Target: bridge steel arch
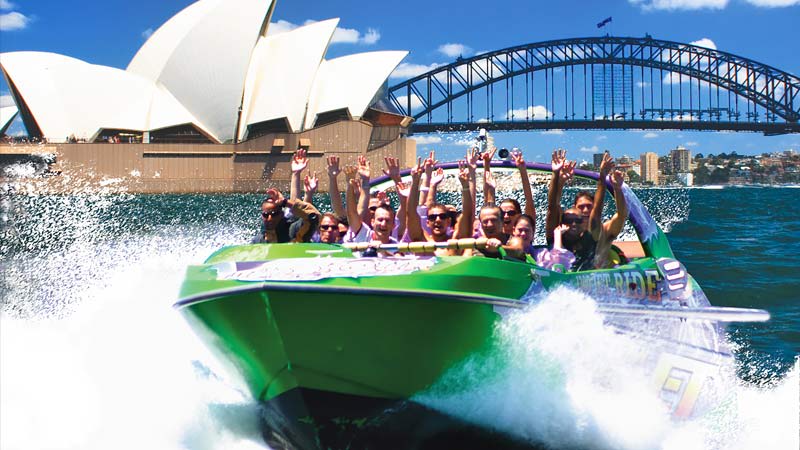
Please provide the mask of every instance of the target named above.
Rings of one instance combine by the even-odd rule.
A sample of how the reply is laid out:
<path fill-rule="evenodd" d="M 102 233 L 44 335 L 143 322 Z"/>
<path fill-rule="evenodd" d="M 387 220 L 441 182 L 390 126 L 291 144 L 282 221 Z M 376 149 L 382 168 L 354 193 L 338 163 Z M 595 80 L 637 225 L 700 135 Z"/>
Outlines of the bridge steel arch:
<path fill-rule="evenodd" d="M 607 36 L 547 41 L 502 49 L 458 60 L 390 87 L 388 91 L 389 100 L 405 115 L 413 117 L 412 132 L 473 130 L 479 127 L 498 130 L 531 129 L 683 129 L 749 131 L 777 134 L 800 132 L 800 78 L 770 66 L 736 55 L 694 45 L 654 39 Z M 521 105 L 513 82 L 521 83 L 522 77 L 525 84 L 525 120 L 515 119 L 515 105 Z M 534 72 L 544 72 L 544 107 L 535 104 Z M 486 114 L 477 120 L 475 114 L 475 94 L 485 90 Z M 505 81 L 505 104 L 495 96 L 495 88 Z M 494 107 L 505 106 L 506 118 L 495 121 Z M 575 88 L 575 67 L 584 68 L 582 78 L 578 72 L 578 92 Z M 582 120 L 580 106 L 576 108 L 576 100 L 583 101 Z M 434 116 L 443 114 L 445 119 L 434 120 Z M 558 97 L 554 86 L 559 83 Z M 464 120 L 455 119 L 463 113 Z"/>

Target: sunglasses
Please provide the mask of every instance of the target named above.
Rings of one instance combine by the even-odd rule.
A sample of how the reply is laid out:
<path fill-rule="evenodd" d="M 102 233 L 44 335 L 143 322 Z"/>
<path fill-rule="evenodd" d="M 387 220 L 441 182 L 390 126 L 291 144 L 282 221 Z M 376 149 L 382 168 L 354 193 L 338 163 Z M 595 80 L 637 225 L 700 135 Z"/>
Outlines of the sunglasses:
<path fill-rule="evenodd" d="M 569 216 L 564 216 L 562 222 L 563 223 L 567 225 L 579 224 L 583 222 L 583 217 L 581 216 L 567 215 Z"/>
<path fill-rule="evenodd" d="M 370 206 L 369 209 L 371 212 L 375 212 L 377 210 L 378 206 Z"/>
<path fill-rule="evenodd" d="M 331 231 L 335 230 L 338 231 L 338 225 L 320 225 L 319 228 L 322 231 Z"/>
<path fill-rule="evenodd" d="M 514 210 L 510 210 L 506 211 L 501 210 L 501 214 L 503 217 L 510 216 L 508 217 L 516 215 L 518 213 Z"/>
<path fill-rule="evenodd" d="M 274 217 L 280 214 L 280 211 L 276 209 L 276 210 L 269 211 L 265 212 L 262 212 L 262 217 L 266 218 L 270 217 Z"/>
<path fill-rule="evenodd" d="M 438 219 L 445 220 L 451 217 L 450 213 L 440 213 L 438 214 L 428 214 L 427 219 L 428 220 L 432 222 Z"/>

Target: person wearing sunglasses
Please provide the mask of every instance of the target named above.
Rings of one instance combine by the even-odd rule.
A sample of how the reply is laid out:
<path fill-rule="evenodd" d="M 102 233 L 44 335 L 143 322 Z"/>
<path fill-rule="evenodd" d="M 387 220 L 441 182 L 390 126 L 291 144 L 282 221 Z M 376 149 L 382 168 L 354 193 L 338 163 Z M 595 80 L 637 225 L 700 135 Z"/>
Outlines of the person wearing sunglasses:
<path fill-rule="evenodd" d="M 421 180 L 425 167 L 420 159 L 418 165 L 411 170 L 412 181 L 408 198 L 407 227 L 407 232 L 411 241 L 416 242 L 424 241 L 431 242 L 445 242 L 450 239 L 449 230 L 452 226 L 452 213 L 444 204 L 432 203 L 427 210 L 426 222 L 429 232 L 424 228 L 417 208 L 418 204 Z M 470 191 L 475 182 L 475 171 L 468 165 L 460 161 L 458 179 L 462 186 L 464 209 L 464 213 L 458 217 L 452 237 L 454 239 L 469 237 L 472 231 L 472 218 L 474 214 L 474 205 Z M 433 253 L 438 256 L 446 256 L 459 254 L 458 250 L 438 249 Z"/>
<path fill-rule="evenodd" d="M 342 236 L 339 225 L 340 225 L 340 221 L 337 216 L 331 213 L 326 213 L 322 215 L 318 229 L 319 243 L 336 244 L 342 242 Z"/>
<path fill-rule="evenodd" d="M 296 199 L 286 199 L 278 189 L 271 188 L 267 192 L 267 196 L 262 203 L 261 208 L 262 227 L 258 235 L 253 238 L 252 243 L 275 243 L 298 242 L 310 242 L 312 236 L 316 230 L 319 222 L 320 213 L 312 204 Z M 288 219 L 283 208 L 289 208 L 293 219 Z"/>

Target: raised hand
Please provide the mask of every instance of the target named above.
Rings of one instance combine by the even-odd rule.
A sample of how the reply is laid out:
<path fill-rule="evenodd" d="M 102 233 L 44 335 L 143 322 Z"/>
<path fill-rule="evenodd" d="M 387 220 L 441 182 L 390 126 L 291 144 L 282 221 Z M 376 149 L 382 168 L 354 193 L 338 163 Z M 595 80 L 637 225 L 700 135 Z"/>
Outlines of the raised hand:
<path fill-rule="evenodd" d="M 282 193 L 278 190 L 274 188 L 269 188 L 266 193 L 267 199 L 268 199 L 272 200 L 275 204 L 280 205 L 281 205 L 284 200 L 284 197 Z"/>
<path fill-rule="evenodd" d="M 292 160 L 291 164 L 291 168 L 293 173 L 297 173 L 301 172 L 306 169 L 308 163 L 308 159 L 306 154 L 306 150 L 301 148 L 297 150 Z"/>
<path fill-rule="evenodd" d="M 358 158 L 358 167 L 357 165 L 358 175 L 364 180 L 369 180 L 371 175 L 370 168 L 370 163 L 364 155 L 359 155 Z"/>
<path fill-rule="evenodd" d="M 386 157 L 384 159 L 386 167 L 382 172 L 396 183 L 401 180 L 400 171 L 399 160 L 398 158 Z"/>
<path fill-rule="evenodd" d="M 351 166 L 345 166 L 344 169 L 344 174 L 345 172 L 346 179 L 351 180 L 356 178 L 358 172 L 358 168 L 355 166 L 349 165 Z"/>
<path fill-rule="evenodd" d="M 491 161 L 497 150 L 496 147 L 492 147 L 491 150 L 487 151 L 480 155 L 482 160 L 483 160 L 483 164 L 484 170 L 489 170 L 490 164 Z"/>
<path fill-rule="evenodd" d="M 440 162 L 435 159 L 435 151 L 431 151 L 428 158 L 425 159 L 423 163 L 424 164 L 423 168 L 429 180 L 435 166 Z"/>
<path fill-rule="evenodd" d="M 422 174 L 424 171 L 424 163 L 421 157 L 418 160 L 417 165 L 411 168 L 411 172 L 410 173 L 412 177 L 413 178 L 411 179 L 416 181 L 420 179 Z"/>
<path fill-rule="evenodd" d="M 357 177 L 353 177 L 348 179 L 349 186 L 353 191 L 356 195 L 356 197 L 360 194 L 361 188 L 361 182 Z"/>
<path fill-rule="evenodd" d="M 327 157 L 327 172 L 330 177 L 335 178 L 338 176 L 341 171 L 339 166 L 340 160 L 338 156 L 332 155 Z"/>
<path fill-rule="evenodd" d="M 458 178 L 464 189 L 469 189 L 469 183 L 470 175 L 474 172 L 466 161 L 462 160 L 458 160 L 458 168 L 459 172 L 458 174 Z"/>
<path fill-rule="evenodd" d="M 610 179 L 611 183 L 615 190 L 620 189 L 621 189 L 622 185 L 624 181 L 624 175 L 622 172 L 618 170 L 614 170 L 614 171 L 611 175 Z"/>
<path fill-rule="evenodd" d="M 558 149 L 553 151 L 552 155 L 551 166 L 552 171 L 556 172 L 560 171 L 566 162 L 566 150 L 562 149 Z"/>
<path fill-rule="evenodd" d="M 511 157 L 513 162 L 517 168 L 524 168 L 525 166 L 525 161 L 522 153 L 521 151 L 519 152 L 513 152 L 511 153 Z"/>
<path fill-rule="evenodd" d="M 310 176 L 306 175 L 304 179 L 304 187 L 306 192 L 315 193 L 317 190 L 318 184 L 318 180 L 317 173 L 313 172 Z"/>
<path fill-rule="evenodd" d="M 431 186 L 437 186 L 445 179 L 444 171 L 441 167 L 433 171 L 430 178 Z"/>
<path fill-rule="evenodd" d="M 615 165 L 609 153 L 605 151 L 599 169 L 600 174 L 602 180 L 614 169 Z"/>
<path fill-rule="evenodd" d="M 477 170 L 477 163 L 480 157 L 479 151 L 477 147 L 472 147 L 467 151 L 466 158 L 466 165 L 469 170 L 473 173 Z"/>
<path fill-rule="evenodd" d="M 493 189 L 496 189 L 496 181 L 491 171 L 486 170 L 485 172 L 484 170 L 484 183 L 489 186 Z"/>
<path fill-rule="evenodd" d="M 576 165 L 576 161 L 565 161 L 560 169 L 559 176 L 562 184 L 566 184 L 572 180 L 574 175 L 574 169 Z"/>
<path fill-rule="evenodd" d="M 408 197 L 410 193 L 410 185 L 401 181 L 401 182 L 396 183 L 396 185 L 395 185 L 398 196 L 402 198 L 408 198 Z"/>

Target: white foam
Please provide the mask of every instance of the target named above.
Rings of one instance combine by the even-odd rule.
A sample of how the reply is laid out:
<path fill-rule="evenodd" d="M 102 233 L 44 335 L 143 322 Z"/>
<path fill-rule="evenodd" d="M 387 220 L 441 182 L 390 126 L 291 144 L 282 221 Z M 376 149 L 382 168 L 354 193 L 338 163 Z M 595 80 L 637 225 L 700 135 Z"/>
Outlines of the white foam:
<path fill-rule="evenodd" d="M 797 369 L 779 386 L 772 388 L 747 387 L 734 377 L 721 377 L 716 380 L 729 393 L 723 405 L 714 409 L 704 416 L 687 420 L 674 419 L 654 388 L 646 356 L 647 349 L 641 340 L 614 332 L 596 311 L 594 302 L 582 294 L 568 289 L 557 289 L 533 309 L 509 317 L 500 327 L 498 344 L 485 354 L 471 359 L 452 369 L 442 380 L 414 399 L 428 406 L 474 423 L 495 428 L 523 439 L 555 448 L 630 449 L 652 448 L 681 449 L 737 448 L 742 449 L 797 449 Z"/>

